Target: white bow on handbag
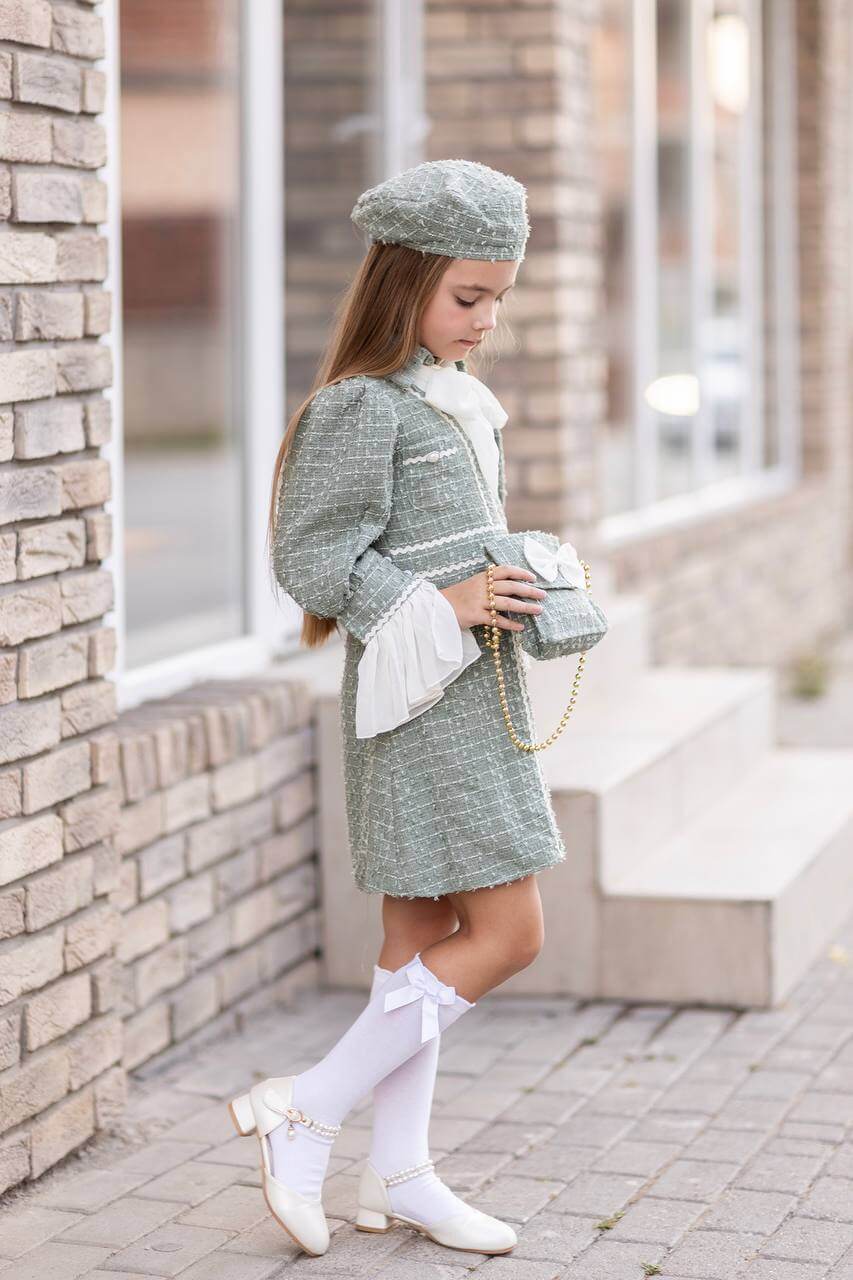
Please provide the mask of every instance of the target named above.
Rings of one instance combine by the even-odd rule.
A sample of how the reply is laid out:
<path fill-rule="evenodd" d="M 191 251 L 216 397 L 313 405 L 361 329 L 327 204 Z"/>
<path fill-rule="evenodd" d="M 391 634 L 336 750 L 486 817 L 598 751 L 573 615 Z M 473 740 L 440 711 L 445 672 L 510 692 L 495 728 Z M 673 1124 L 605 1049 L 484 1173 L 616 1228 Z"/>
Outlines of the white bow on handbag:
<path fill-rule="evenodd" d="M 531 536 L 526 536 L 523 542 L 524 553 L 530 566 L 545 581 L 554 582 L 558 574 L 572 587 L 585 587 L 585 572 L 574 547 L 568 540 L 552 550 Z"/>

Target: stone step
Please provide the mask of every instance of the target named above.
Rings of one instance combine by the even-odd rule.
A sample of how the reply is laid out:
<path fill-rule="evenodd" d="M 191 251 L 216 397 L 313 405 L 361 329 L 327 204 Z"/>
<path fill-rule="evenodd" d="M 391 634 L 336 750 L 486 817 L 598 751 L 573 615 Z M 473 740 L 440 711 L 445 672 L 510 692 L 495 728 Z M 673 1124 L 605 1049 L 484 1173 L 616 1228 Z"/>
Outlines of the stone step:
<path fill-rule="evenodd" d="M 695 1001 L 743 1006 L 776 1004 L 787 993 L 853 909 L 853 751 L 782 748 L 769 752 L 724 797 L 612 882 L 602 901 L 601 932 L 611 943 L 600 950 L 600 996 L 624 999 Z"/>
<path fill-rule="evenodd" d="M 574 838 L 593 840 L 597 882 L 604 891 L 702 810 L 718 802 L 729 788 L 774 744 L 775 678 L 772 670 L 754 669 L 658 667 L 640 671 L 628 688 L 598 689 L 591 697 L 580 696 L 563 734 L 539 756 L 554 802 L 561 796 L 567 814 L 589 801 L 594 807 L 594 829 Z M 546 671 L 572 659 L 532 664 L 528 679 L 539 741 L 553 732 L 565 704 L 565 688 Z M 574 836 L 571 829 L 565 832 L 568 847 Z"/>

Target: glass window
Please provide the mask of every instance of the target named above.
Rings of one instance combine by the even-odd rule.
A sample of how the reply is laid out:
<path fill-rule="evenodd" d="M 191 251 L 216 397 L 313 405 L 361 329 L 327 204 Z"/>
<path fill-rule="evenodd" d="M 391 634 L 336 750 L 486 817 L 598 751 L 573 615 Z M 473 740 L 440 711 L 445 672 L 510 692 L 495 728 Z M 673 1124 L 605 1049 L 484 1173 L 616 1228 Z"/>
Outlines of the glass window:
<path fill-rule="evenodd" d="M 631 511 L 754 472 L 768 463 L 764 440 L 762 331 L 764 319 L 761 162 L 761 14 L 759 0 L 635 0 L 604 0 L 595 41 L 593 70 L 604 217 L 605 311 L 603 343 L 608 355 L 607 416 L 602 452 L 602 506 L 605 517 Z"/>
<path fill-rule="evenodd" d="M 130 669 L 242 635 L 245 630 L 243 500 L 244 468 L 238 340 L 240 325 L 240 8 L 238 0 L 122 0 L 120 7 L 122 204 L 126 667 Z"/>

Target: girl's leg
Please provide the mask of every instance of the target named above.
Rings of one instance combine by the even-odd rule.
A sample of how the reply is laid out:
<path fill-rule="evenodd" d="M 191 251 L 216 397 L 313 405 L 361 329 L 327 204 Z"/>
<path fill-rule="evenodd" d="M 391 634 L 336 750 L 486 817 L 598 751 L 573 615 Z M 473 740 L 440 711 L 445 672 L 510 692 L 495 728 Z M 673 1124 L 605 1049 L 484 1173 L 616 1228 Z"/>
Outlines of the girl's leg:
<path fill-rule="evenodd" d="M 460 919 L 460 929 L 451 936 L 434 943 L 421 953 L 421 959 L 442 982 L 451 982 L 466 999 L 476 1002 L 479 998 L 531 964 L 540 953 L 544 940 L 544 925 L 541 899 L 536 875 L 532 874 L 519 880 L 490 888 L 445 895 Z"/>
<path fill-rule="evenodd" d="M 465 989 L 482 994 L 531 962 L 541 945 L 535 921 L 541 931 L 541 905 L 532 876 L 511 885 L 449 896 L 463 924 L 453 935 L 428 947 L 426 955 L 437 954 L 441 972 L 434 971 L 420 955 L 393 972 L 346 1033 L 319 1063 L 294 1078 L 292 1104 L 318 1121 L 332 1126 L 341 1122 L 352 1106 L 381 1080 L 419 1050 L 433 1036 L 448 1027 L 476 1002 L 463 993 Z M 331 1142 L 299 1124 L 287 1139 L 284 1124 L 270 1134 L 275 1176 L 306 1195 L 318 1194 L 325 1173 Z M 456 991 L 452 973 L 458 970 L 463 991 Z"/>
<path fill-rule="evenodd" d="M 393 1210 L 431 1226 L 465 1210 L 465 1203 L 438 1177 L 429 1161 L 429 1123 L 438 1066 L 439 1037 L 436 1037 L 375 1086 L 373 1093 L 373 1128 L 370 1145 L 370 1164 L 386 1179 L 400 1170 L 419 1170 L 414 1175 L 386 1188 Z M 465 918 L 468 931 L 480 931 L 480 915 L 491 923 L 488 898 L 494 890 L 475 890 L 463 895 L 449 895 L 437 902 L 427 899 L 385 899 L 382 912 L 387 937 L 379 956 L 391 963 L 405 963 L 405 956 L 430 949 L 429 932 L 433 933 L 432 946 L 457 932 L 450 926 Z M 524 933 L 526 950 L 527 935 L 540 933 L 540 902 L 537 890 L 530 894 L 530 882 L 506 895 L 517 905 L 513 914 L 529 916 Z M 374 965 L 374 993 L 391 975 L 385 967 Z M 459 916 L 450 901 L 450 896 L 459 898 Z"/>

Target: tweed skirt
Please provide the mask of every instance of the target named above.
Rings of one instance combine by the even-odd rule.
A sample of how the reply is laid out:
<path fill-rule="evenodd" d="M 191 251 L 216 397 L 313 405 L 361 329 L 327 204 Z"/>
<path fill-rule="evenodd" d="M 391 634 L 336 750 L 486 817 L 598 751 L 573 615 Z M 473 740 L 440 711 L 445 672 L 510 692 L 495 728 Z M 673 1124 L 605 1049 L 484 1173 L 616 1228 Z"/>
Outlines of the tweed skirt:
<path fill-rule="evenodd" d="M 442 699 L 410 720 L 373 738 L 359 739 L 355 736 L 357 665 L 365 647 L 348 633 L 341 689 L 341 721 L 346 805 L 354 881 L 362 891 L 407 898 L 425 897 L 504 884 L 565 861 L 566 854 L 537 752 L 522 752 L 510 741 L 500 704 L 493 658 L 482 625 L 471 628 L 482 654 L 445 687 Z M 518 632 L 501 631 L 501 654 L 507 698 L 516 733 L 525 740 L 537 740 Z"/>

